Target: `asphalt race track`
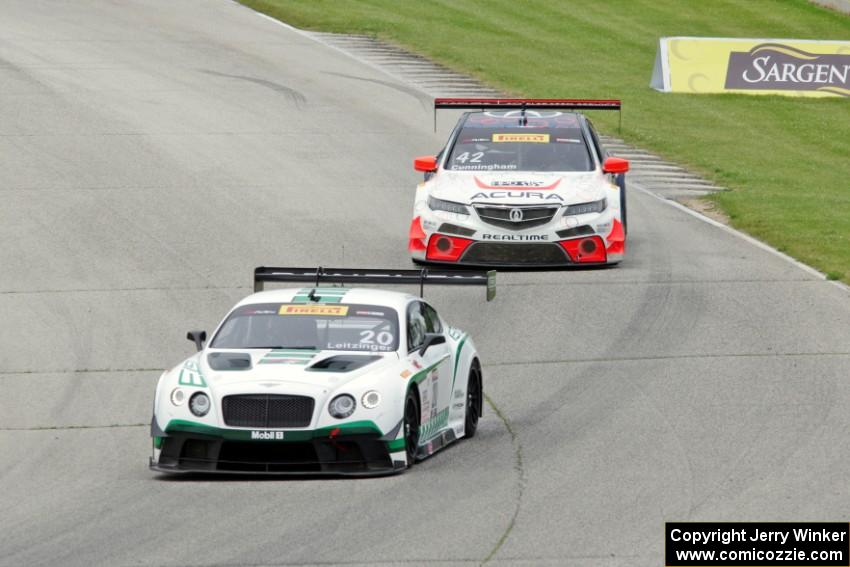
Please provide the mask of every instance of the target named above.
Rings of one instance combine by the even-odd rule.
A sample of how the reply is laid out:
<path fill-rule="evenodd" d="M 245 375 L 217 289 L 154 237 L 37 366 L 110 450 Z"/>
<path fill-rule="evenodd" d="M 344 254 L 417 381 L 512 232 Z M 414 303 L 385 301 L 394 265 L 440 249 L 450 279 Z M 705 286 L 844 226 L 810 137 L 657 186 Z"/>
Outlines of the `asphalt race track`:
<path fill-rule="evenodd" d="M 661 565 L 665 520 L 843 520 L 849 508 L 850 294 L 768 251 L 637 190 L 631 191 L 629 257 L 618 269 L 500 274 L 497 301 L 485 304 L 482 289 L 437 289 L 425 291 L 448 319 L 471 332 L 484 359 L 485 390 L 499 411 L 487 406 L 479 434 L 401 475 L 369 480 L 171 480 L 148 471 L 150 407 L 158 374 L 193 351 L 186 330 L 212 327 L 231 304 L 249 292 L 254 265 L 410 267 L 405 242 L 416 181 L 410 158 L 440 149 L 451 118 L 434 134 L 428 101 L 377 71 L 226 0 L 52 2 L 4 0 L 0 8 L 0 566 L 480 565 Z"/>

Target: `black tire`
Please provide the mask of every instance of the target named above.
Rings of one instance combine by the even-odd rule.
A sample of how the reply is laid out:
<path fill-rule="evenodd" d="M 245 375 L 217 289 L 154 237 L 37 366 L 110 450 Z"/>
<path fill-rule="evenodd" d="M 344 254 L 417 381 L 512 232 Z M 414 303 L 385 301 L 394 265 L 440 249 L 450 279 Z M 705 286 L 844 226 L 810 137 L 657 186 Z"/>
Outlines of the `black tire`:
<path fill-rule="evenodd" d="M 628 235 L 627 222 L 626 193 L 626 186 L 625 175 L 621 174 L 618 178 L 617 183 L 619 187 L 620 198 L 621 220 L 622 223 L 624 236 Z"/>
<path fill-rule="evenodd" d="M 405 448 L 407 457 L 407 466 L 410 467 L 415 463 L 418 446 L 420 419 L 419 400 L 413 388 L 410 388 L 407 394 L 405 404 L 404 421 L 403 425 L 404 431 Z"/>
<path fill-rule="evenodd" d="M 483 384 L 481 375 L 481 371 L 476 361 L 471 367 L 468 379 L 466 398 L 465 437 L 470 438 L 474 437 L 477 430 L 478 423 L 483 405 Z"/>

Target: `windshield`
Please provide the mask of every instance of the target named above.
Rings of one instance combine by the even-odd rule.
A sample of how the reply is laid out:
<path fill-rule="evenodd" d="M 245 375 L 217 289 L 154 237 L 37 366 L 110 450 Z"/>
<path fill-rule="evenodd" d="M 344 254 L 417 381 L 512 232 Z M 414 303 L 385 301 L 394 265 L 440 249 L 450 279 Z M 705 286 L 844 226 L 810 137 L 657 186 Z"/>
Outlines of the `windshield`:
<path fill-rule="evenodd" d="M 593 164 L 576 115 L 557 112 L 544 113 L 527 111 L 527 124 L 521 126 L 519 110 L 505 113 L 475 113 L 470 115 L 464 123 L 445 165 L 445 169 L 460 171 L 516 171 L 539 172 L 562 171 L 592 171 Z"/>
<path fill-rule="evenodd" d="M 398 350 L 398 316 L 395 310 L 382 306 L 347 304 L 291 304 L 269 303 L 240 306 L 230 314 L 210 344 L 212 348 L 240 349 L 263 348 L 276 348 L 388 352 Z"/>

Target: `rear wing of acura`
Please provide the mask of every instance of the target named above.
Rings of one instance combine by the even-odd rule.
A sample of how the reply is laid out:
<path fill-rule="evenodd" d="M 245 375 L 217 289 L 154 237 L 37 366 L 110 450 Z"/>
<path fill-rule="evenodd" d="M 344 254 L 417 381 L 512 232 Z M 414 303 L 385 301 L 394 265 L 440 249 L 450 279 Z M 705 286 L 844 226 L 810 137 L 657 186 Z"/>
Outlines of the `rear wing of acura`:
<path fill-rule="evenodd" d="M 486 297 L 489 302 L 496 296 L 496 271 L 461 271 L 422 269 L 395 270 L 389 269 L 368 269 L 324 268 L 258 267 L 254 269 L 254 292 L 263 291 L 265 282 L 300 282 L 311 283 L 317 287 L 323 284 L 405 284 L 420 285 L 420 296 L 423 296 L 425 284 L 433 285 L 477 285 L 486 286 Z"/>
<path fill-rule="evenodd" d="M 618 110 L 620 127 L 622 123 L 621 101 L 617 99 L 526 99 L 504 98 L 434 98 L 434 128 L 436 132 L 436 122 L 437 110 L 446 109 L 491 110 L 497 109 L 502 110 L 516 109 L 524 111 L 528 109 L 543 110 Z"/>

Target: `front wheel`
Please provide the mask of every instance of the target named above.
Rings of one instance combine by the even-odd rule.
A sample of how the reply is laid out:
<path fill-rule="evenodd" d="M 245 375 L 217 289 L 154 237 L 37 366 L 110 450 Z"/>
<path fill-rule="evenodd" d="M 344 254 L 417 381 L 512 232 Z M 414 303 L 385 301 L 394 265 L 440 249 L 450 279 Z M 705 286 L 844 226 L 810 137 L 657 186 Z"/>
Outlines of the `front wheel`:
<path fill-rule="evenodd" d="M 408 467 L 413 465 L 415 461 L 418 448 L 420 416 L 418 399 L 412 387 L 407 394 L 405 403 L 404 420 L 404 433 L 405 447 Z"/>
<path fill-rule="evenodd" d="M 481 371 L 477 364 L 473 364 L 470 370 L 468 380 L 466 400 L 465 433 L 465 437 L 470 438 L 474 437 L 481 413 L 483 398 L 483 392 L 481 376 Z"/>

